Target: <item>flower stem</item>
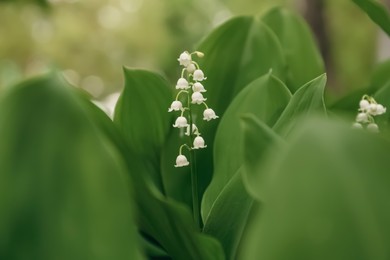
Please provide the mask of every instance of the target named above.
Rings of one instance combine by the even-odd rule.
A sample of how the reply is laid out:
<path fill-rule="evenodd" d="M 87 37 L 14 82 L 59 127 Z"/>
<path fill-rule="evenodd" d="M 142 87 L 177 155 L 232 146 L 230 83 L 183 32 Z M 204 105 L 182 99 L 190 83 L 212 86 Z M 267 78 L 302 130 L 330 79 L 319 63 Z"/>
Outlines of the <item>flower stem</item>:
<path fill-rule="evenodd" d="M 193 216 L 196 227 L 199 229 L 201 228 L 200 219 L 200 207 L 199 203 L 198 184 L 197 174 L 196 163 L 196 159 L 195 152 L 192 148 L 190 151 L 190 166 L 191 176 L 192 196 Z M 188 107 L 190 108 L 189 117 L 189 123 L 190 127 L 189 131 L 190 135 L 189 134 L 190 148 L 193 142 L 193 120 L 191 110 L 191 105 Z"/>
<path fill-rule="evenodd" d="M 193 149 L 190 151 L 190 155 L 191 165 L 190 163 L 191 171 L 191 178 L 192 188 L 193 216 L 195 224 L 195 226 L 199 229 L 201 228 L 200 219 L 200 207 L 199 203 L 198 186 L 196 163 L 195 151 Z"/>

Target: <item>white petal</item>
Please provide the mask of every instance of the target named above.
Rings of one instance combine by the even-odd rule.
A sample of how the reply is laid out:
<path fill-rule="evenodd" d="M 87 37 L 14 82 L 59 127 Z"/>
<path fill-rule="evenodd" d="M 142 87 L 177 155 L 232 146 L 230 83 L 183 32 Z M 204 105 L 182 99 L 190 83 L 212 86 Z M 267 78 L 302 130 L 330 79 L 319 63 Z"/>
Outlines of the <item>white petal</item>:
<path fill-rule="evenodd" d="M 178 155 L 176 159 L 176 163 L 175 167 L 181 167 L 189 165 L 189 163 L 187 159 L 184 155 Z"/>

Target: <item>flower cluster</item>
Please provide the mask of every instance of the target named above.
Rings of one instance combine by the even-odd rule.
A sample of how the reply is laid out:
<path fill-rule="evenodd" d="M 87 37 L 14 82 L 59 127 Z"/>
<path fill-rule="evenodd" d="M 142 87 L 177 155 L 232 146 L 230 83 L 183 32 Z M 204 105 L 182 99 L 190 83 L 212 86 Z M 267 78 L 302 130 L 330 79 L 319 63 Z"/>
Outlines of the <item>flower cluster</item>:
<path fill-rule="evenodd" d="M 367 130 L 371 131 L 372 132 L 379 132 L 379 130 L 378 126 L 375 122 L 374 117 L 385 113 L 386 112 L 386 108 L 382 105 L 377 103 L 374 98 L 367 95 L 364 95 L 360 101 L 359 104 L 358 114 L 357 114 L 355 122 L 353 124 L 353 128 L 361 129 L 365 126 Z"/>
<path fill-rule="evenodd" d="M 178 116 L 173 127 L 180 128 L 186 128 L 186 135 L 190 137 L 191 142 L 190 145 L 184 144 L 180 146 L 179 153 L 177 157 L 175 167 L 181 167 L 189 165 L 189 161 L 187 159 L 182 153 L 182 148 L 186 147 L 188 150 L 206 148 L 205 142 L 193 120 L 191 106 L 194 105 L 202 105 L 206 108 L 203 113 L 203 119 L 207 121 L 218 118 L 213 109 L 209 108 L 206 103 L 206 99 L 203 94 L 206 90 L 203 85 L 202 82 L 207 79 L 197 62 L 193 61 L 192 56 L 195 55 L 201 59 L 204 55 L 204 54 L 198 51 L 191 53 L 186 51 L 182 53 L 178 59 L 181 66 L 183 66 L 181 77 L 177 80 L 176 88 L 178 92 L 175 99 L 168 110 L 168 112 L 176 111 L 180 111 L 180 116 Z"/>

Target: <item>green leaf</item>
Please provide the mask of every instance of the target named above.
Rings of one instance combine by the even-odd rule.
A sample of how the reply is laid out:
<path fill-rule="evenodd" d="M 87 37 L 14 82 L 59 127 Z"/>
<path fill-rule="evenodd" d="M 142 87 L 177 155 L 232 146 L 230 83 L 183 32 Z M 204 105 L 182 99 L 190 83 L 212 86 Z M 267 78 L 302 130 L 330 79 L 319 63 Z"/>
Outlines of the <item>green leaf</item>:
<path fill-rule="evenodd" d="M 279 80 L 270 74 L 266 74 L 252 82 L 239 93 L 228 108 L 221 121 L 215 138 L 214 161 L 215 169 L 212 182 L 206 191 L 202 203 L 202 216 L 205 223 L 204 232 L 212 235 L 220 240 L 225 250 L 225 254 L 233 259 L 236 253 L 237 247 L 240 241 L 242 231 L 246 224 L 246 218 L 251 208 L 252 200 L 248 195 L 241 181 L 241 174 L 239 170 L 243 162 L 243 157 L 240 149 L 243 142 L 243 131 L 239 124 L 241 115 L 247 113 L 252 113 L 254 117 L 265 122 L 264 124 L 273 125 L 289 101 L 291 94 L 285 85 Z M 222 226 L 229 226 L 229 229 L 223 229 Z"/>
<path fill-rule="evenodd" d="M 390 255 L 389 245 L 390 241 L 390 208 L 388 203 L 390 180 L 388 166 L 389 142 L 377 135 L 361 131 L 352 130 L 349 123 L 344 124 L 311 118 L 301 123 L 299 129 L 292 133 L 290 142 L 286 146 L 277 148 L 269 154 L 269 160 L 260 174 L 267 173 L 268 178 L 262 178 L 257 182 L 259 194 L 265 201 L 262 211 L 254 215 L 245 238 L 240 259 L 301 259 L 388 259 Z"/>
<path fill-rule="evenodd" d="M 126 181 L 125 168 L 117 150 L 92 122 L 83 103 L 67 84 L 54 74 L 26 81 L 12 88 L 0 101 L 0 173 L 0 233 L 2 239 L 0 246 L 0 259 L 142 259 L 138 247 L 129 191 Z"/>
<path fill-rule="evenodd" d="M 190 210 L 182 204 L 166 198 L 156 188 L 154 184 L 149 182 L 145 176 L 150 174 L 155 168 L 150 166 L 150 161 L 145 157 L 138 156 L 127 151 L 123 151 L 123 155 L 126 160 L 130 176 L 135 188 L 135 198 L 137 203 L 138 215 L 138 221 L 140 229 L 158 241 L 159 243 L 173 259 L 224 259 L 224 254 L 221 246 L 218 241 L 211 237 L 200 233 L 195 226 L 192 217 Z"/>
<path fill-rule="evenodd" d="M 220 122 L 216 135 L 214 147 L 214 166 L 215 168 L 212 181 L 206 191 L 202 203 L 202 212 L 203 220 L 207 222 L 207 216 L 213 204 L 225 186 L 236 173 L 241 166 L 243 161 L 242 151 L 238 150 L 242 147 L 243 137 L 243 132 L 240 126 L 240 117 L 244 114 L 250 113 L 260 120 L 271 126 L 276 122 L 291 98 L 291 94 L 284 84 L 279 80 L 270 74 L 266 74 L 252 82 L 240 92 L 230 105 Z"/>
<path fill-rule="evenodd" d="M 125 88 L 121 94 L 115 109 L 114 121 L 121 131 L 131 151 L 142 156 L 147 156 L 152 163 L 152 167 L 160 168 L 160 153 L 169 131 L 171 127 L 171 115 L 168 111 L 169 106 L 172 101 L 172 93 L 168 83 L 159 75 L 148 71 L 140 70 L 135 70 L 124 68 L 125 84 Z M 160 174 L 153 176 L 149 176 L 157 186 L 162 190 L 162 183 Z M 152 171 L 158 173 L 158 171 Z"/>
<path fill-rule="evenodd" d="M 352 0 L 355 4 L 361 8 L 370 18 L 370 19 L 383 29 L 383 31 L 387 33 L 390 37 L 390 16 L 389 12 L 384 5 L 377 1 L 369 0 Z"/>
<path fill-rule="evenodd" d="M 263 177 L 262 168 L 264 163 L 268 160 L 267 153 L 270 149 L 284 144 L 284 140 L 279 136 L 268 126 L 264 122 L 259 120 L 251 114 L 242 118 L 242 130 L 244 134 L 242 148 L 243 146 L 243 156 L 244 160 L 242 170 L 242 174 L 243 182 L 247 191 L 252 197 L 261 202 L 264 199 L 258 195 L 262 192 L 257 185 Z"/>
<path fill-rule="evenodd" d="M 298 116 L 304 116 L 310 114 L 314 112 L 319 112 L 326 113 L 326 110 L 323 96 L 324 90 L 326 83 L 326 73 L 320 76 L 307 83 L 295 92 L 289 103 L 276 123 L 273 128 L 276 132 L 282 134 L 282 136 L 287 136 L 292 130 L 296 125 L 296 120 Z"/>
<path fill-rule="evenodd" d="M 223 251 L 218 241 L 206 235 L 201 234 L 194 225 L 191 213 L 187 207 L 163 196 L 159 187 L 149 176 L 160 176 L 160 169 L 156 162 L 159 158 L 161 146 L 164 142 L 164 136 L 168 133 L 171 121 L 168 109 L 171 102 L 171 95 L 167 98 L 166 90 L 168 87 L 164 80 L 159 76 L 150 72 L 134 70 L 125 70 L 127 80 L 126 87 L 116 108 L 116 115 L 114 120 L 120 131 L 116 134 L 114 129 L 110 129 L 106 119 L 95 113 L 96 119 L 120 151 L 127 165 L 129 175 L 135 189 L 134 195 L 137 205 L 137 219 L 140 229 L 158 242 L 173 259 L 224 259 Z M 137 138 L 145 140 L 145 146 L 137 150 Z M 142 129 L 146 126 L 152 130 Z M 121 138 L 127 141 L 121 143 Z"/>
<path fill-rule="evenodd" d="M 283 80 L 285 73 L 285 61 L 279 41 L 272 31 L 257 18 L 244 16 L 232 19 L 211 32 L 197 48 L 206 55 L 198 62 L 207 79 L 204 83 L 206 90 L 207 104 L 221 117 L 235 96 L 250 82 L 266 73 L 272 69 L 273 74 Z M 168 195 L 178 200 L 191 204 L 191 192 L 189 174 L 189 169 L 175 169 L 173 165 L 179 148 L 183 141 L 178 139 L 178 131 L 172 131 L 165 148 L 162 161 L 164 184 Z M 200 130 L 208 146 L 207 149 L 197 152 L 197 164 L 199 184 L 199 193 L 202 194 L 210 181 L 213 169 L 212 154 L 215 133 L 219 120 L 214 120 L 206 123 L 202 119 L 203 107 L 194 108 L 197 115 L 196 124 Z"/>
<path fill-rule="evenodd" d="M 324 63 L 311 32 L 305 21 L 299 16 L 286 9 L 278 7 L 272 9 L 262 16 L 262 21 L 275 33 L 282 45 L 283 51 L 286 58 L 287 68 L 287 79 L 286 84 L 293 93 L 304 84 L 314 78 L 319 76 L 325 72 Z"/>
<path fill-rule="evenodd" d="M 373 96 L 378 103 L 381 104 L 388 109 L 390 109 L 390 102 L 389 98 L 390 94 L 390 78 L 389 81 L 381 88 L 377 90 Z M 378 123 L 380 129 L 387 130 L 385 131 L 390 132 L 390 113 L 386 112 L 384 115 L 376 116 L 375 119 L 376 123 Z"/>
<path fill-rule="evenodd" d="M 203 232 L 211 235 L 219 240 L 224 248 L 225 254 L 229 259 L 236 259 L 237 250 L 240 243 L 242 235 L 247 224 L 247 220 L 252 208 L 254 202 L 252 197 L 248 195 L 242 181 L 241 170 L 239 169 L 224 187 L 212 206 L 203 229 Z"/>

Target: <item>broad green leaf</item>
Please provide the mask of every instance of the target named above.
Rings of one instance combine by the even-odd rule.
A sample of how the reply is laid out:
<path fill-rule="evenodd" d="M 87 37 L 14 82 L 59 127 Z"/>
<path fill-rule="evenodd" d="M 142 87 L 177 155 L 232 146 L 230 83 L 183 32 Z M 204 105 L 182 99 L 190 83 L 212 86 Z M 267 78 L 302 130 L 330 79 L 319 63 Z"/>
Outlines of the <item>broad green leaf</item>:
<path fill-rule="evenodd" d="M 380 128 L 380 129 L 387 130 L 385 131 L 390 132 L 390 111 L 389 113 L 390 107 L 390 99 L 389 101 L 390 93 L 390 79 L 389 77 L 389 81 L 381 88 L 377 90 L 373 96 L 377 102 L 387 108 L 388 111 L 384 114 L 379 116 L 376 116 L 375 118 L 376 124 L 377 122 Z M 385 128 L 387 129 L 382 129 Z"/>
<path fill-rule="evenodd" d="M 261 182 L 261 178 L 263 178 L 262 168 L 264 163 L 268 160 L 267 153 L 270 149 L 284 144 L 284 140 L 279 136 L 268 126 L 264 122 L 259 120 L 251 114 L 242 118 L 242 129 L 244 135 L 242 144 L 243 150 L 243 157 L 244 159 L 242 169 L 242 174 L 243 182 L 247 191 L 252 197 L 261 202 L 263 198 L 258 195 L 262 193 L 257 184 L 257 183 Z"/>
<path fill-rule="evenodd" d="M 383 31 L 387 33 L 390 37 L 390 16 L 389 12 L 385 6 L 378 1 L 372 0 L 352 0 L 355 4 L 361 8 L 370 18 L 375 23 L 382 28 Z"/>
<path fill-rule="evenodd" d="M 372 73 L 370 81 L 370 87 L 373 89 L 377 90 L 386 84 L 390 79 L 390 59 L 389 59 L 385 61 L 376 66 L 373 72 Z"/>
<path fill-rule="evenodd" d="M 140 70 L 133 70 L 124 68 L 125 86 L 116 106 L 114 120 L 121 131 L 131 151 L 143 156 L 147 156 L 157 170 L 160 166 L 160 152 L 171 126 L 171 114 L 168 113 L 168 108 L 171 102 L 172 94 L 168 83 L 159 75 L 148 71 Z M 160 189 L 162 189 L 161 176 L 149 176 Z M 152 172 L 159 174 L 159 171 Z"/>
<path fill-rule="evenodd" d="M 208 234 L 210 234 L 220 240 L 227 256 L 231 259 L 236 259 L 237 251 L 241 242 L 242 235 L 248 223 L 248 218 L 253 206 L 255 202 L 252 197 L 248 195 L 248 174 L 241 166 L 219 193 L 212 206 L 207 217 L 203 231 Z M 259 120 L 255 115 L 247 115 L 241 119 L 244 124 L 244 156 L 251 158 L 256 157 L 257 162 L 261 163 L 260 154 L 266 151 L 279 140 L 276 135 L 264 122 Z M 248 145 L 248 140 L 254 143 Z M 246 137 L 250 134 L 250 138 Z"/>
<path fill-rule="evenodd" d="M 350 125 L 311 118 L 301 123 L 299 129 L 291 134 L 290 142 L 285 147 L 277 148 L 269 154 L 269 161 L 260 174 L 267 173 L 268 178 L 262 178 L 257 184 L 264 200 L 262 211 L 254 216 L 243 243 L 241 259 L 298 259 L 302 260 L 311 259 L 388 259 L 390 255 L 389 245 L 390 241 L 390 209 L 388 200 L 389 194 L 390 177 L 388 167 L 389 142 L 377 135 L 362 131 L 351 130 Z"/>
<path fill-rule="evenodd" d="M 241 170 L 239 169 L 224 187 L 215 201 L 211 208 L 203 229 L 204 233 L 209 234 L 218 239 L 221 243 L 228 259 L 236 259 L 237 250 L 240 243 L 242 235 L 247 224 L 247 220 L 254 202 L 252 197 L 248 195 L 242 181 Z"/>
<path fill-rule="evenodd" d="M 296 125 L 297 116 L 301 116 L 310 114 L 314 112 L 321 112 L 326 113 L 323 95 L 326 82 L 326 73 L 320 76 L 307 83 L 295 92 L 289 103 L 276 123 L 273 128 L 276 132 L 281 134 L 286 137 L 292 130 Z"/>
<path fill-rule="evenodd" d="M 243 140 L 243 132 L 240 126 L 240 117 L 244 114 L 250 113 L 267 124 L 272 127 L 279 117 L 287 105 L 291 97 L 291 93 L 281 81 L 268 73 L 252 82 L 239 93 L 226 111 L 220 123 L 216 134 L 214 146 L 214 168 L 213 178 L 204 195 L 202 203 L 202 216 L 204 221 L 207 221 L 207 216 L 213 204 L 225 186 L 236 173 L 241 166 L 243 161 L 243 157 L 240 150 Z"/>
<path fill-rule="evenodd" d="M 199 63 L 207 78 L 204 85 L 207 90 L 205 94 L 209 107 L 213 108 L 217 114 L 221 118 L 229 105 L 235 97 L 248 83 L 272 70 L 274 75 L 284 80 L 285 70 L 285 61 L 279 41 L 272 31 L 256 17 L 245 16 L 232 19 L 214 30 L 199 45 L 198 50 L 204 52 L 204 58 L 199 59 Z M 175 169 L 173 166 L 180 146 L 185 139 L 180 140 L 178 131 L 172 131 L 164 150 L 162 162 L 164 186 L 168 195 L 176 199 L 190 204 L 191 193 L 189 168 Z M 210 181 L 213 170 L 212 153 L 215 133 L 219 120 L 207 122 L 202 121 L 204 106 L 193 107 L 197 115 L 196 122 L 208 146 L 207 149 L 197 152 L 197 167 L 199 175 L 199 192 L 201 195 Z"/>
<path fill-rule="evenodd" d="M 142 231 L 155 239 L 173 259 L 224 259 L 223 251 L 218 241 L 206 235 L 201 234 L 194 225 L 191 213 L 186 206 L 164 197 L 158 187 L 149 176 L 160 176 L 160 170 L 156 162 L 159 157 L 159 148 L 164 141 L 160 138 L 167 133 L 171 122 L 170 117 L 166 119 L 167 128 L 158 128 L 165 124 L 155 117 L 165 118 L 170 115 L 167 110 L 172 100 L 166 100 L 165 94 L 159 93 L 168 87 L 160 77 L 150 72 L 142 71 L 131 71 L 125 70 L 128 79 L 126 87 L 116 111 L 120 116 L 115 115 L 115 122 L 120 131 L 116 131 L 107 123 L 107 119 L 100 114 L 94 113 L 99 125 L 117 146 L 126 162 L 131 181 L 135 189 L 134 195 L 137 205 L 137 219 L 139 227 Z M 150 133 L 150 139 L 145 142 L 147 146 L 142 149 L 138 150 L 133 139 L 125 135 L 130 131 L 142 138 L 147 138 L 146 134 L 142 131 L 142 127 L 147 127 L 137 113 L 140 113 L 146 122 L 152 120 L 156 123 L 160 121 L 161 125 L 148 125 L 150 129 L 157 128 Z M 129 105 L 128 102 L 134 102 L 144 107 L 150 105 L 148 109 L 143 110 L 137 105 Z M 133 98 L 132 93 L 140 93 Z M 135 89 L 127 93 L 126 90 Z M 121 139 L 126 141 L 122 143 Z"/>
<path fill-rule="evenodd" d="M 0 236 L 2 237 L 0 245 L 0 259 L 127 259 L 142 259 L 139 251 L 135 225 L 132 220 L 132 200 L 129 196 L 129 187 L 126 182 L 125 166 L 117 150 L 92 122 L 83 103 L 67 84 L 54 74 L 44 76 L 26 81 L 12 88 L 0 101 L 0 178 Z"/>
<path fill-rule="evenodd" d="M 124 150 L 123 153 L 127 163 L 129 173 L 135 188 L 135 198 L 137 203 L 138 215 L 137 219 L 141 230 L 153 238 L 167 251 L 168 255 L 174 259 L 224 259 L 224 254 L 221 246 L 218 241 L 211 237 L 200 233 L 193 221 L 192 215 L 187 206 L 166 198 L 156 188 L 154 184 L 149 182 L 145 176 L 155 169 L 145 157 L 141 157 Z"/>
<path fill-rule="evenodd" d="M 302 18 L 286 9 L 278 7 L 272 9 L 262 16 L 262 20 L 277 36 L 282 45 L 287 65 L 287 74 L 286 84 L 293 93 L 304 84 L 314 78 L 319 76 L 325 72 L 324 63 L 311 32 L 308 26 Z"/>
<path fill-rule="evenodd" d="M 289 101 L 291 94 L 285 85 L 279 80 L 270 74 L 267 74 L 255 80 L 242 90 L 233 101 L 225 113 L 218 128 L 215 141 L 214 152 L 214 161 L 215 169 L 212 181 L 205 193 L 202 203 L 202 216 L 205 223 L 204 232 L 212 235 L 218 238 L 224 247 L 227 256 L 234 258 L 238 244 L 240 241 L 242 231 L 246 224 L 246 216 L 249 212 L 252 200 L 247 194 L 241 180 L 241 174 L 239 170 L 243 162 L 243 158 L 241 150 L 243 139 L 243 132 L 240 126 L 240 118 L 243 114 L 252 113 L 254 117 L 262 121 L 271 126 L 274 124 Z M 229 229 L 221 230 L 223 225 L 231 227 Z"/>

